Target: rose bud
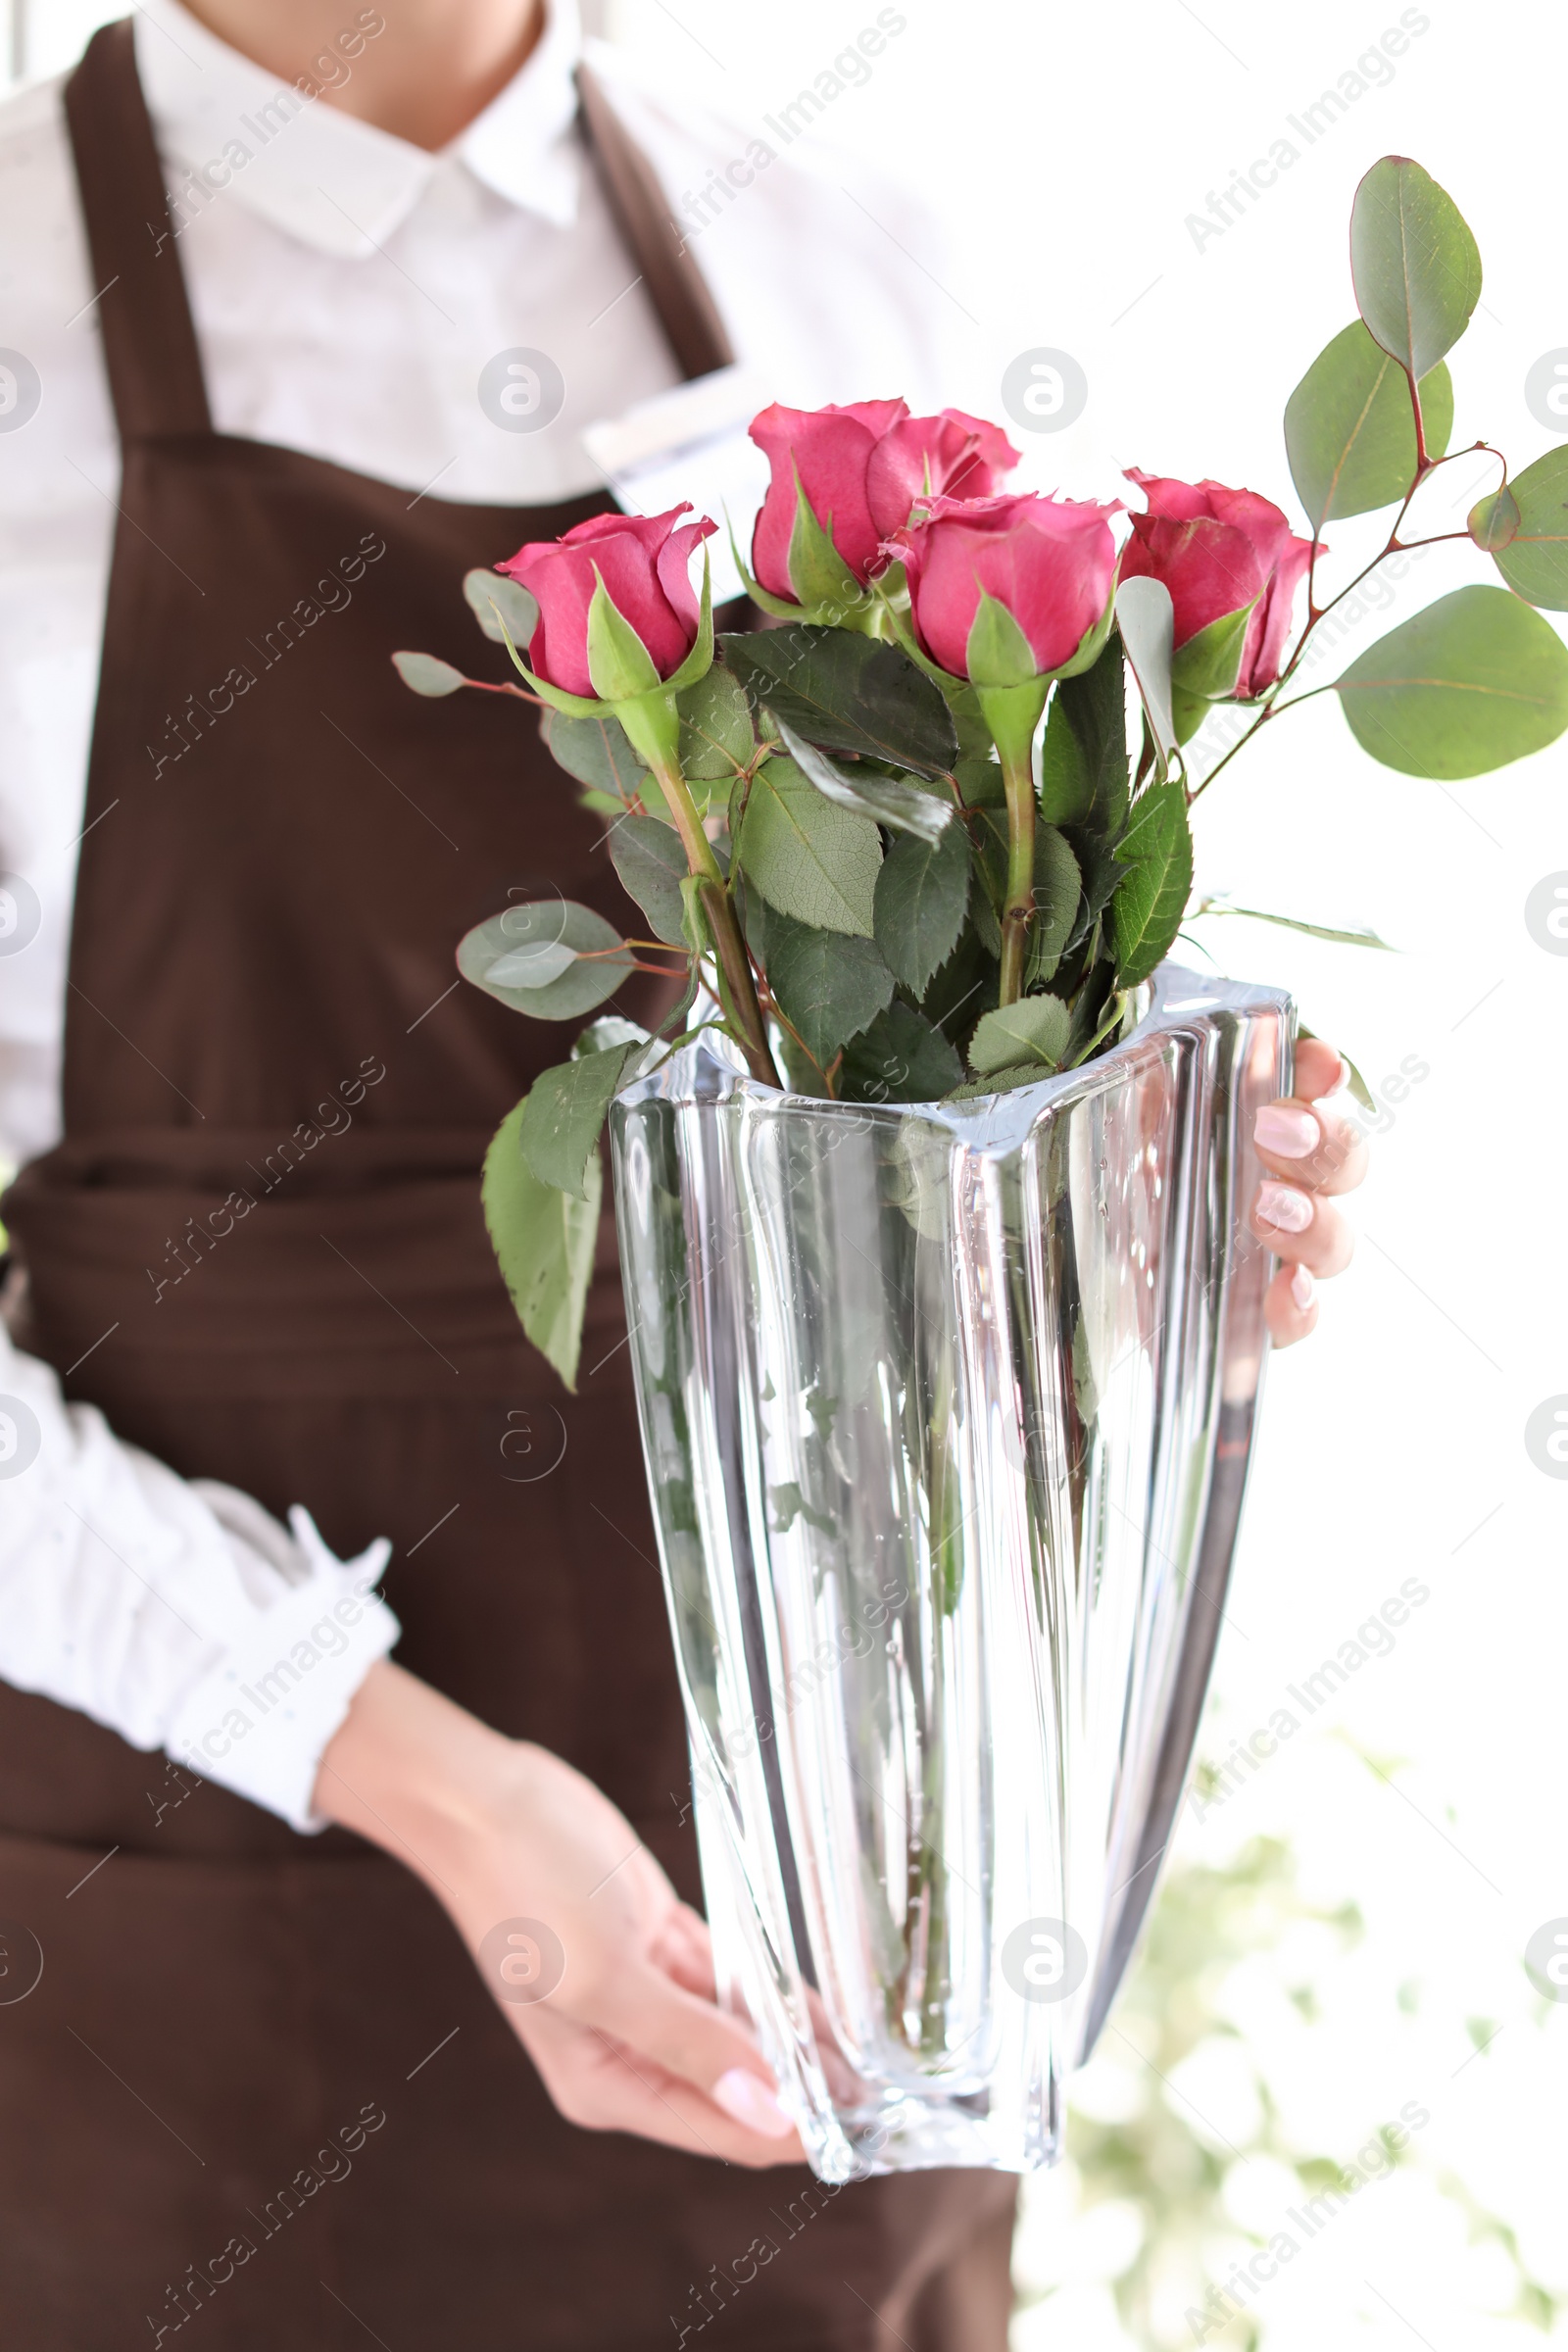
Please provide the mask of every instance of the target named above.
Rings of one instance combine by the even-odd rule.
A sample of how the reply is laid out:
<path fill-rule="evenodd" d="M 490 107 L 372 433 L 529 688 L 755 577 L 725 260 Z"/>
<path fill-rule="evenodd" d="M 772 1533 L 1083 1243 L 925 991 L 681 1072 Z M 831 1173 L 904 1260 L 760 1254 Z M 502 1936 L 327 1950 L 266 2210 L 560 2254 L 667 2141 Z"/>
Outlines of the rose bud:
<path fill-rule="evenodd" d="M 689 569 L 692 551 L 717 527 L 709 517 L 682 524 L 676 518 L 693 511 L 688 502 L 652 518 L 615 513 L 593 516 L 553 542 L 528 544 L 495 569 L 518 581 L 537 601 L 540 615 L 528 648 L 528 663 L 537 680 L 575 698 L 613 700 L 648 691 L 673 678 L 694 653 L 704 623 Z M 589 613 L 601 584 L 614 613 L 591 630 Z M 636 643 L 645 651 L 647 663 L 638 661 Z"/>
<path fill-rule="evenodd" d="M 902 399 L 803 412 L 773 405 L 752 420 L 751 437 L 769 459 L 772 478 L 754 531 L 752 558 L 757 583 L 774 602 L 807 609 L 850 600 L 888 560 L 883 542 L 908 519 L 914 501 L 927 492 L 988 497 L 1019 459 L 998 427 L 952 409 L 930 417 L 911 417 Z"/>
<path fill-rule="evenodd" d="M 1291 625 L 1295 593 L 1312 555 L 1312 543 L 1294 535 L 1284 513 L 1262 496 L 1208 480 L 1194 485 L 1129 468 L 1127 475 L 1147 493 L 1149 512 L 1132 515 L 1132 536 L 1122 556 L 1122 577 L 1152 576 L 1168 588 L 1175 612 L 1173 681 L 1192 700 L 1252 699 L 1277 681 Z M 1230 631 L 1214 626 L 1245 611 L 1248 620 Z"/>
<path fill-rule="evenodd" d="M 1107 518 L 1118 507 L 1023 494 L 975 499 L 936 498 L 925 504 L 922 518 L 895 534 L 887 551 L 905 562 L 910 597 L 910 617 L 918 645 L 939 668 L 981 687 L 1005 687 L 1055 674 L 1068 664 L 1108 614 L 1117 554 Z M 988 614 L 1000 606 L 1015 627 L 1001 653 L 981 641 L 996 631 L 982 612 L 982 596 Z"/>

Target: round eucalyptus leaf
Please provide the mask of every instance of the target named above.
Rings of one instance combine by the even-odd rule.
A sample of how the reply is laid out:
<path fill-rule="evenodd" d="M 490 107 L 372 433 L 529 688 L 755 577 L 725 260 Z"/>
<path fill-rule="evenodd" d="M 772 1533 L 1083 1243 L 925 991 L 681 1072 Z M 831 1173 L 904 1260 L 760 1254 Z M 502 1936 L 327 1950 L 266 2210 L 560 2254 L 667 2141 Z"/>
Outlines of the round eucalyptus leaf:
<path fill-rule="evenodd" d="M 1359 320 L 1354 320 L 1324 348 L 1292 393 L 1284 416 L 1284 435 L 1292 476 L 1314 536 L 1325 522 L 1369 512 L 1401 500 L 1415 479 L 1416 464 L 1414 421 L 1407 376 Z M 1429 457 L 1446 452 L 1452 426 L 1453 395 L 1448 370 L 1440 363 L 1420 382 L 1424 434 Z"/>
<path fill-rule="evenodd" d="M 507 633 L 517 650 L 525 653 L 538 623 L 539 608 L 533 596 L 517 582 L 485 566 L 470 569 L 463 579 L 463 592 L 485 636 L 495 643 L 505 643 Z"/>
<path fill-rule="evenodd" d="M 1380 761 L 1404 773 L 1452 781 L 1488 771 L 1545 747 L 1568 727 L 1568 651 L 1550 624 L 1519 598 L 1498 587 L 1471 586 L 1449 594 L 1389 633 L 1354 662 L 1335 684 L 1348 724 L 1362 747 Z"/>
<path fill-rule="evenodd" d="M 391 656 L 402 681 L 415 692 L 425 697 L 440 698 L 456 692 L 465 684 L 464 674 L 450 663 L 424 653 L 400 651 Z"/>
<path fill-rule="evenodd" d="M 1568 609 L 1568 444 L 1552 450 L 1530 466 L 1510 485 L 1517 515 L 1517 528 L 1505 547 L 1494 545 L 1490 551 L 1505 583 L 1530 604 L 1554 610 Z"/>
<path fill-rule="evenodd" d="M 1373 166 L 1358 185 L 1352 207 L 1350 229 L 1351 270 L 1357 308 L 1375 341 L 1418 382 L 1462 335 L 1481 294 L 1482 269 L 1475 239 L 1449 195 L 1417 164 L 1407 157 L 1386 156 Z"/>
<path fill-rule="evenodd" d="M 558 899 L 513 906 L 467 932 L 458 949 L 458 965 L 463 976 L 513 1008 L 542 1019 L 569 1019 L 590 1011 L 612 995 L 633 967 L 633 958 L 612 926 L 594 911 L 574 902 Z"/>

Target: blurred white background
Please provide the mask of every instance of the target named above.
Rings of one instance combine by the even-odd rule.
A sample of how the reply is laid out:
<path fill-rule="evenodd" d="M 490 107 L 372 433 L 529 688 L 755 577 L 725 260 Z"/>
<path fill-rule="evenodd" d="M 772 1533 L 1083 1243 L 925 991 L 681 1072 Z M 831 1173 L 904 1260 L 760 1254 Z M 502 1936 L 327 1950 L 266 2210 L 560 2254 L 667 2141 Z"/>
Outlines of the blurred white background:
<path fill-rule="evenodd" d="M 1328 923 L 1370 922 L 1398 955 L 1324 947 L 1243 920 L 1206 920 L 1201 941 L 1224 969 L 1289 983 L 1311 1025 L 1349 1051 L 1385 1103 L 1354 1270 L 1326 1294 L 1318 1337 L 1272 1367 L 1264 1431 L 1202 1754 L 1215 1762 L 1283 1706 L 1301 1727 L 1235 1794 L 1184 1815 L 1172 1869 L 1229 1868 L 1261 1836 L 1289 1841 L 1304 1905 L 1360 1911 L 1360 1939 L 1280 1918 L 1244 1960 L 1220 1952 L 1182 1991 L 1197 2047 L 1169 2082 L 1150 2073 L 1153 2010 L 1129 2007 L 1083 2085 L 1084 2132 L 1072 2165 L 1033 2190 L 1020 2247 L 1024 2352 L 1192 2343 L 1200 2331 L 1183 2314 L 1280 2229 L 1301 2244 L 1211 2343 L 1486 2352 L 1568 2334 L 1568 2011 L 1533 1991 L 1521 1959 L 1533 1932 L 1568 1912 L 1560 1772 L 1568 1488 L 1526 1453 L 1526 1418 L 1568 1386 L 1568 1290 L 1555 1235 L 1568 1134 L 1563 1068 L 1568 961 L 1526 929 L 1526 896 L 1568 864 L 1568 746 L 1453 788 L 1403 778 L 1364 759 L 1326 695 L 1235 763 L 1198 809 L 1201 881 L 1245 903 Z M 1487 273 L 1481 309 L 1454 354 L 1457 444 L 1485 435 L 1520 468 L 1554 437 L 1527 404 L 1526 375 L 1568 340 L 1555 114 L 1568 42 L 1560 13 L 1500 0 L 1482 10 L 1326 0 L 1308 12 L 1167 0 L 1073 11 L 901 0 L 905 27 L 823 120 L 835 142 L 922 186 L 949 234 L 922 262 L 956 336 L 953 402 L 998 416 L 1007 363 L 1036 346 L 1068 352 L 1087 376 L 1087 405 L 1068 429 L 1025 435 L 1030 484 L 1114 496 L 1122 466 L 1249 485 L 1296 512 L 1279 425 L 1284 401 L 1313 356 L 1353 315 L 1345 233 L 1355 181 L 1380 153 L 1413 154 L 1450 190 L 1476 232 Z M 810 85 L 878 12 L 872 0 L 794 0 L 787 10 L 703 0 L 612 0 L 607 29 L 692 95 L 755 126 Z M 1313 2237 L 1282 2217 L 1303 2197 L 1296 2161 L 1344 2164 L 1406 2105 L 1428 2112 L 1397 2174 L 1368 2184 Z M 1207 2161 L 1213 2194 L 1182 2235 L 1169 2180 L 1105 2174 L 1106 2129 L 1153 2110 Z M 1430 1592 L 1393 1642 L 1312 1713 L 1288 1694 L 1411 1577 Z M 109 9 L 32 0 L 11 55 L 30 75 L 62 69 Z M 1237 220 L 1199 238 L 1188 220 L 1283 138 L 1298 157 Z M 1394 614 L 1491 568 L 1467 547 L 1437 549 L 1408 567 Z M 1430 529 L 1451 529 L 1494 472 L 1480 459 L 1445 469 Z M 1331 527 L 1330 578 L 1380 534 L 1371 518 Z M 1142 2241 L 1142 2306 L 1119 2319 L 1113 2286 L 1126 2298 Z M 1392 617 L 1368 612 L 1347 640 L 1359 651 Z M 1392 28 L 1404 51 L 1358 66 Z"/>

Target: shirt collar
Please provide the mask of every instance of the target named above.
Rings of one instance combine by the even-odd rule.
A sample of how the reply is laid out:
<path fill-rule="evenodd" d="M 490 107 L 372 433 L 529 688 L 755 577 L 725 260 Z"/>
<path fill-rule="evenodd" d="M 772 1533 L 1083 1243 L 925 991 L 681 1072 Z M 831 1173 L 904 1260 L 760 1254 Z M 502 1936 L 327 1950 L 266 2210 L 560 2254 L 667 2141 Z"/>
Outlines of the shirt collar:
<path fill-rule="evenodd" d="M 509 202 L 562 227 L 576 219 L 582 158 L 571 129 L 577 109 L 573 73 L 581 48 L 576 0 L 549 0 L 541 38 L 516 75 L 447 149 L 432 155 L 280 81 L 209 31 L 175 0 L 143 0 L 136 12 L 134 38 L 138 71 L 161 152 L 181 168 L 171 193 L 188 216 L 219 191 L 316 249 L 346 259 L 366 258 L 410 216 L 442 173 L 466 172 Z"/>

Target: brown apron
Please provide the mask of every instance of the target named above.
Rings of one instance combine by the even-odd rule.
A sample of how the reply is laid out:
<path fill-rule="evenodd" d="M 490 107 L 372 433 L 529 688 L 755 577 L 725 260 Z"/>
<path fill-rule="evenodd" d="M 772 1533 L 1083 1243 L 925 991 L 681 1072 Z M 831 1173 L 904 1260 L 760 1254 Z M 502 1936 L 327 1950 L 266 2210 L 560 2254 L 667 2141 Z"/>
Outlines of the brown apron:
<path fill-rule="evenodd" d="M 454 941 L 514 896 L 562 892 L 630 920 L 593 820 L 510 702 L 410 697 L 387 657 L 410 646 L 481 669 L 490 654 L 462 606 L 461 575 L 600 511 L 601 497 L 525 510 L 440 503 L 287 450 L 214 434 L 174 240 L 154 243 L 166 197 L 125 23 L 94 37 L 67 98 L 124 466 L 72 941 L 63 1142 L 14 1185 L 4 1211 L 30 1280 L 28 1344 L 117 1429 L 186 1476 L 227 1480 L 277 1512 L 304 1500 L 340 1555 L 388 1534 L 403 1662 L 491 1723 L 565 1755 L 619 1804 L 691 1900 L 699 1897 L 682 1726 L 644 1483 L 612 1247 L 594 1290 L 581 1396 L 568 1398 L 519 1336 L 479 1215 L 476 1170 L 494 1125 L 564 1041 L 453 981 Z M 48 1700 L 0 1688 L 0 1919 L 9 1922 L 0 2021 L 0 2328 L 21 2352 L 115 2352 L 196 2326 L 208 2352 L 528 2347 L 625 2352 L 691 2341 L 766 2352 L 999 2352 L 1005 2338 L 1010 2180 L 940 2172 L 825 2190 L 799 2170 L 755 2174 L 562 2122 L 434 1900 L 402 1867 L 336 1829 L 314 1839 Z M 591 91 L 584 109 L 612 201 L 688 374 L 729 357 L 706 291 L 680 268 L 646 167 Z M 34 1938 L 43 1978 L 16 2000 Z"/>

